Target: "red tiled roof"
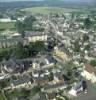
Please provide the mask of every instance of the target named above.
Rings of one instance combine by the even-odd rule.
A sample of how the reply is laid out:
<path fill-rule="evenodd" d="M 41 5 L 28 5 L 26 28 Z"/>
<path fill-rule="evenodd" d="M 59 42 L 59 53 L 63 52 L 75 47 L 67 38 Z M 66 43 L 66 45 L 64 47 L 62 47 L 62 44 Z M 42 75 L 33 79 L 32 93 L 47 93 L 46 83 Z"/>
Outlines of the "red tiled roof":
<path fill-rule="evenodd" d="M 85 64 L 85 70 L 90 73 L 95 73 L 96 71 L 96 69 L 92 66 L 89 64 Z"/>
<path fill-rule="evenodd" d="M 55 98 L 56 97 L 56 93 L 47 93 L 48 100 L 51 100 Z"/>

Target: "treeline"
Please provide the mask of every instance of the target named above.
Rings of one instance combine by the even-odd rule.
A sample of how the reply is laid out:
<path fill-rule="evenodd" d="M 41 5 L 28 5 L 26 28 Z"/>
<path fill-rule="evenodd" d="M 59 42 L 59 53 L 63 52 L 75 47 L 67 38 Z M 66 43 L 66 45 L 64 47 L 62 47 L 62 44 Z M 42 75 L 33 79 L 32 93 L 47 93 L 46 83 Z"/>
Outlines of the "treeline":
<path fill-rule="evenodd" d="M 21 1 L 17 2 L 19 1 L 15 2 L 0 2 L 0 9 L 8 9 L 21 8 L 26 7 L 30 7 L 34 6 L 32 7 L 36 6 L 40 6 L 41 4 L 41 7 L 43 3 L 41 2 L 43 1 L 37 1 L 39 2 L 33 1 L 22 1 L 24 2 Z"/>
<path fill-rule="evenodd" d="M 46 6 L 50 6 L 54 7 L 52 6 L 65 7 L 71 7 L 78 6 L 76 7 L 85 6 L 95 6 L 96 4 L 95 0 L 90 3 L 85 2 L 85 0 L 81 2 L 79 1 L 76 2 L 77 1 L 75 0 L 75 2 L 69 1 L 71 2 L 68 1 L 70 0 L 63 0 L 65 1 L 61 0 L 55 0 L 55 3 L 54 0 L 45 0 L 43 1 L 24 1 L 26 2 L 22 1 L 24 2 L 21 1 L 17 2 L 19 1 L 15 2 L 0 2 L 0 9 L 4 10 L 5 9 L 12 9 L 17 8 L 21 9 L 19 8 L 30 7 L 43 6 L 48 5 Z"/>

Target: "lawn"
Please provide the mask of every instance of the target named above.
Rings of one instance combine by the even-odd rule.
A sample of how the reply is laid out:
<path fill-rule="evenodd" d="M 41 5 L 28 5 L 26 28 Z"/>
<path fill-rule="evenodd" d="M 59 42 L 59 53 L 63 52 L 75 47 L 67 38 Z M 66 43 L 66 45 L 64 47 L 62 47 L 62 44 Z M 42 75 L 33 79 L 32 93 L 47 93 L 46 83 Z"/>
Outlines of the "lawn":
<path fill-rule="evenodd" d="M 40 91 L 40 88 L 36 86 L 37 87 L 32 88 L 31 90 L 21 89 L 15 89 L 14 91 L 10 92 L 6 92 L 6 97 L 7 95 L 8 100 L 12 100 L 12 98 L 19 97 L 31 98 L 31 100 L 33 96 Z M 1 99 L 0 98 L 0 100 L 1 100 Z"/>
<path fill-rule="evenodd" d="M 15 27 L 15 23 L 13 22 L 0 22 L 0 29 L 1 31 L 7 29 L 14 29 Z"/>
<path fill-rule="evenodd" d="M 0 100 L 5 100 L 5 98 L 1 91 L 0 92 Z"/>
<path fill-rule="evenodd" d="M 22 89 L 15 89 L 14 91 L 10 92 L 6 92 L 6 97 L 7 95 L 8 100 L 12 100 L 12 98 L 19 97 L 27 97 L 29 95 L 29 91 Z M 1 99 L 0 98 L 0 100 L 1 100 Z"/>
<path fill-rule="evenodd" d="M 77 9 L 66 8 L 54 7 L 30 7 L 32 8 L 27 8 L 21 9 L 21 11 L 30 12 L 30 13 L 34 13 L 37 14 L 35 13 L 45 14 L 54 13 L 58 13 L 71 12 L 75 12 L 79 11 L 77 12 L 81 11 Z"/>

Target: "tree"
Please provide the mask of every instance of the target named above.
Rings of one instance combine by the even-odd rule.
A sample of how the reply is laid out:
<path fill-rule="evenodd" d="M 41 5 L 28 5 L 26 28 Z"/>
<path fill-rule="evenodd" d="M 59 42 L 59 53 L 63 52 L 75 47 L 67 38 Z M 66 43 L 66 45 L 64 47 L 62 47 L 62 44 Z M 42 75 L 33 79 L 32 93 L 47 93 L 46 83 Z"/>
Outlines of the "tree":
<path fill-rule="evenodd" d="M 44 43 L 45 42 L 39 41 L 36 42 L 28 44 L 30 45 L 23 46 L 23 44 L 19 42 L 15 47 L 13 46 L 14 47 L 5 48 L 1 49 L 0 52 L 0 61 L 4 60 L 2 59 L 7 59 L 8 60 L 9 59 L 11 55 L 16 57 L 17 58 L 21 59 L 24 58 L 35 56 L 40 52 L 44 51 L 45 46 Z"/>
<path fill-rule="evenodd" d="M 0 13 L 0 18 L 3 18 L 3 14 Z"/>
<path fill-rule="evenodd" d="M 67 77 L 66 77 L 68 81 L 67 82 L 68 84 L 72 84 L 75 80 L 75 73 L 76 65 L 74 65 L 72 61 L 68 61 L 70 62 L 66 62 L 65 64 L 65 68 L 64 71 L 65 69 L 67 73 L 66 74 Z"/>
<path fill-rule="evenodd" d="M 31 90 L 29 94 L 31 96 L 27 97 L 31 100 L 32 100 L 32 97 L 41 91 L 41 87 L 39 86 L 34 86 Z"/>
<path fill-rule="evenodd" d="M 83 39 L 83 41 L 89 41 L 89 36 L 86 34 L 84 34 Z"/>
<path fill-rule="evenodd" d="M 96 24 L 94 24 L 94 31 L 96 31 Z"/>
<path fill-rule="evenodd" d="M 18 32 L 22 34 L 23 37 L 25 29 L 24 23 L 18 20 L 17 21 L 15 25 Z"/>
<path fill-rule="evenodd" d="M 96 60 L 91 60 L 90 64 L 95 67 L 96 67 Z"/>
<path fill-rule="evenodd" d="M 49 81 L 52 81 L 54 78 L 54 76 L 52 72 L 50 72 Z"/>
<path fill-rule="evenodd" d="M 25 18 L 24 23 L 26 31 L 27 30 L 32 30 L 34 20 L 35 22 L 36 20 L 37 19 L 33 16 L 28 16 L 30 17 Z"/>
<path fill-rule="evenodd" d="M 91 48 L 90 44 L 89 44 L 85 46 L 85 50 L 90 50 L 90 46 Z"/>
<path fill-rule="evenodd" d="M 24 58 L 26 53 L 24 52 L 24 48 L 22 44 L 20 43 L 18 43 L 15 50 L 14 49 L 16 58 L 20 58 L 18 59 Z"/>
<path fill-rule="evenodd" d="M 80 47 L 79 40 L 77 39 L 74 44 L 74 51 L 76 52 L 80 52 Z"/>
<path fill-rule="evenodd" d="M 44 51 L 45 46 L 44 48 L 44 42 L 40 41 L 38 41 L 34 43 L 30 43 L 28 47 L 27 47 L 29 51 L 29 55 L 34 56 L 38 54 L 39 52 Z"/>
<path fill-rule="evenodd" d="M 90 18 L 89 17 L 84 20 L 84 24 L 85 28 L 89 29 L 92 25 L 92 22 Z"/>
<path fill-rule="evenodd" d="M 14 16 L 12 15 L 10 16 L 11 20 L 16 20 L 18 19 Z"/>

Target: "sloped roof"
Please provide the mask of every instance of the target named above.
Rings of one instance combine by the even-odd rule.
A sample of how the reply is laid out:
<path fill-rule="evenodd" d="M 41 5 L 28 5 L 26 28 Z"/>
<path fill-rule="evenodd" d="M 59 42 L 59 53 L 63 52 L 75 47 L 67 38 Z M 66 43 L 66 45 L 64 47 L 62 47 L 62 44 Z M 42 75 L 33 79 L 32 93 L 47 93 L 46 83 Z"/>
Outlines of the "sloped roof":
<path fill-rule="evenodd" d="M 27 31 L 23 34 L 25 34 L 25 37 L 38 36 L 43 35 L 45 33 L 43 32 L 39 32 L 31 31 Z"/>
<path fill-rule="evenodd" d="M 30 82 L 31 79 L 30 78 L 28 75 L 24 75 L 22 76 L 17 80 L 13 80 L 12 84 L 13 82 L 13 86 L 14 84 L 16 86 L 22 84 Z"/>
<path fill-rule="evenodd" d="M 83 70 L 85 70 L 91 74 L 94 73 L 96 74 L 96 69 L 94 67 L 89 64 L 85 64 L 85 69 Z"/>

